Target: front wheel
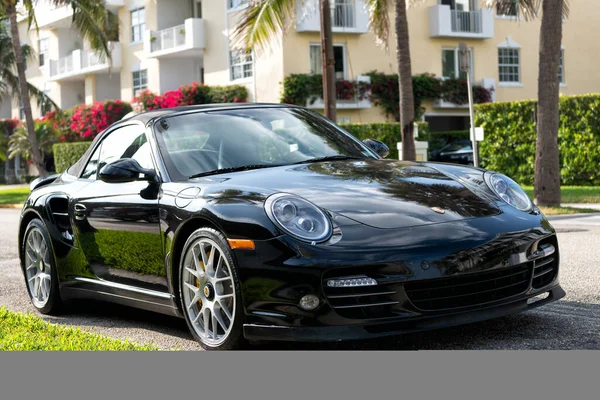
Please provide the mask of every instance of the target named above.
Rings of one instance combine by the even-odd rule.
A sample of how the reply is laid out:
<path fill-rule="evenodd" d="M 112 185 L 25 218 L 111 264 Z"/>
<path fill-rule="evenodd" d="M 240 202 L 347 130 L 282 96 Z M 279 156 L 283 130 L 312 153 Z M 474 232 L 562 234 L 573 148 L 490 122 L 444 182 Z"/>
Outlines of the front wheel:
<path fill-rule="evenodd" d="M 50 238 L 42 221 L 38 219 L 33 219 L 29 224 L 25 232 L 22 251 L 24 263 L 23 267 L 28 293 L 34 307 L 42 314 L 55 314 L 59 312 L 62 305 L 59 289 L 58 277 L 54 259 L 54 255 Z"/>
<path fill-rule="evenodd" d="M 194 338 L 207 350 L 228 350 L 240 347 L 243 341 L 242 328 L 242 307 L 240 286 L 232 254 L 227 241 L 222 234 L 212 228 L 199 228 L 188 238 L 184 247 L 180 265 L 180 297 L 186 321 Z"/>

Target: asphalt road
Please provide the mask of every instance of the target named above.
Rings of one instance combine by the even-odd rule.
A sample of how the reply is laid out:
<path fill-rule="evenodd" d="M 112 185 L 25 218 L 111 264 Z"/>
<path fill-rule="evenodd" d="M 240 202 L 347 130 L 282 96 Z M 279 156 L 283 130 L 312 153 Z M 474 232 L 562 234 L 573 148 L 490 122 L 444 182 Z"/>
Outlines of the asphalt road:
<path fill-rule="evenodd" d="M 559 217 L 551 221 L 558 232 L 561 255 L 561 267 L 560 280 L 568 295 L 561 301 L 524 313 L 469 325 L 379 340 L 330 344 L 273 343 L 260 345 L 259 349 L 346 349 L 385 350 L 402 349 L 408 350 L 427 349 L 600 349 L 600 243 L 600 214 L 588 214 L 569 218 Z M 72 305 L 66 313 L 57 317 L 43 317 L 53 323 L 78 326 L 115 338 L 129 339 L 142 343 L 150 343 L 166 349 L 200 350 L 200 346 L 193 341 L 183 320 L 106 303 L 82 301 Z M 17 240 L 18 210 L 0 209 L 0 304 L 16 312 L 35 312 L 28 299 L 17 256 Z"/>

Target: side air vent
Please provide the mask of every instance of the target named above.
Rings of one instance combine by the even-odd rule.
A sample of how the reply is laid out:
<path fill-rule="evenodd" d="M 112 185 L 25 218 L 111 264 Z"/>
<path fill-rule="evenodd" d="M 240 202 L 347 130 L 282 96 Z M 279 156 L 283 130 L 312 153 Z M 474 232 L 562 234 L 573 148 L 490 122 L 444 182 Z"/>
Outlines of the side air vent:
<path fill-rule="evenodd" d="M 68 242 L 73 242 L 73 229 L 70 220 L 68 212 L 68 199 L 63 197 L 54 197 L 48 200 L 48 208 L 53 222 L 59 231 L 64 240 Z"/>

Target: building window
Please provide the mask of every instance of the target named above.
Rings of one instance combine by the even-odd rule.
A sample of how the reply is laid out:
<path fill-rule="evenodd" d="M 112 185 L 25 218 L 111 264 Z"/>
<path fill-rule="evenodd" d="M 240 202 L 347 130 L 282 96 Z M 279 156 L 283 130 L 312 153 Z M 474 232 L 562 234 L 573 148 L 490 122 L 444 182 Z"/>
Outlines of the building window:
<path fill-rule="evenodd" d="M 350 124 L 351 122 L 351 117 L 349 116 L 338 116 L 337 119 L 337 124 Z"/>
<path fill-rule="evenodd" d="M 458 48 L 443 48 L 442 51 L 442 76 L 446 78 L 459 79 L 466 79 L 467 77 L 466 72 L 460 71 L 460 52 Z M 471 78 L 474 78 L 474 69 L 473 67 L 474 63 L 473 50 L 469 49 L 470 56 L 471 74 Z"/>
<path fill-rule="evenodd" d="M 228 0 L 228 9 L 233 9 L 241 7 L 247 4 L 248 2 L 248 0 Z"/>
<path fill-rule="evenodd" d="M 333 45 L 334 55 L 334 59 L 335 63 L 334 68 L 335 74 L 335 78 L 340 80 L 346 77 L 345 49 L 343 45 Z M 310 44 L 310 74 L 322 74 L 322 65 L 321 44 Z"/>
<path fill-rule="evenodd" d="M 143 33 L 145 30 L 145 9 L 144 7 L 131 11 L 131 42 L 141 42 L 143 38 Z"/>
<path fill-rule="evenodd" d="M 236 50 L 238 51 L 231 51 L 230 54 L 231 76 L 231 80 L 234 80 L 246 78 L 251 78 L 253 75 L 253 56 L 251 52 Z"/>
<path fill-rule="evenodd" d="M 40 67 L 44 66 L 47 61 L 48 57 L 48 38 L 39 39 L 38 44 L 39 61 L 39 65 Z"/>
<path fill-rule="evenodd" d="M 498 2 L 496 6 L 496 12 L 498 16 L 513 17 L 518 17 L 518 13 L 519 9 L 518 4 L 518 0 L 512 0 L 509 2 Z"/>
<path fill-rule="evenodd" d="M 139 70 L 141 71 L 137 71 L 133 72 L 133 93 L 134 97 L 136 96 L 139 91 L 144 90 L 147 88 L 147 70 Z"/>
<path fill-rule="evenodd" d="M 561 84 L 565 84 L 565 80 L 564 61 L 564 51 L 562 48 L 560 53 L 559 68 L 559 81 Z"/>
<path fill-rule="evenodd" d="M 519 49 L 507 48 L 498 48 L 499 82 L 510 83 L 520 83 L 520 53 Z"/>

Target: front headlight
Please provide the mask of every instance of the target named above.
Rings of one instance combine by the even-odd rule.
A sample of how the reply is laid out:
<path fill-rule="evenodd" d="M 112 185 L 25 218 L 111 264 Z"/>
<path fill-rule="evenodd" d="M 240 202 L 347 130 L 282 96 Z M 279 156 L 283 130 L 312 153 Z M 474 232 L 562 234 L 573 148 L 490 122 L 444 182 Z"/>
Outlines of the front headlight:
<path fill-rule="evenodd" d="M 304 241 L 315 242 L 323 241 L 329 238 L 332 232 L 332 225 L 330 220 L 324 212 L 312 203 L 299 197 L 287 194 L 276 194 L 269 197 L 265 203 L 265 211 L 272 221 L 282 229 L 292 236 Z"/>
<path fill-rule="evenodd" d="M 527 195 L 518 184 L 507 176 L 495 173 L 486 172 L 484 176 L 486 183 L 495 194 L 508 204 L 521 211 L 528 212 L 532 210 L 533 204 Z"/>

